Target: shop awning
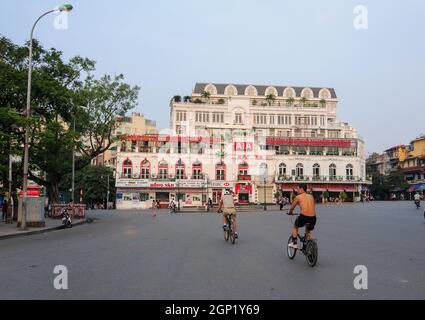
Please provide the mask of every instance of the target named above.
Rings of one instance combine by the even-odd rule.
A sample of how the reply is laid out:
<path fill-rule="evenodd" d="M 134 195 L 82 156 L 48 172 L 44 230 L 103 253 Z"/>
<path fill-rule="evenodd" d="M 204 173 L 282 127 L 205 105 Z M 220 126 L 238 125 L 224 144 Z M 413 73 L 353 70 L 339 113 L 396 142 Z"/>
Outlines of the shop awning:
<path fill-rule="evenodd" d="M 344 187 L 336 186 L 332 186 L 330 185 L 328 189 L 329 192 L 344 192 L 342 191 L 349 192 L 356 192 L 359 190 L 354 186 L 342 186 Z"/>

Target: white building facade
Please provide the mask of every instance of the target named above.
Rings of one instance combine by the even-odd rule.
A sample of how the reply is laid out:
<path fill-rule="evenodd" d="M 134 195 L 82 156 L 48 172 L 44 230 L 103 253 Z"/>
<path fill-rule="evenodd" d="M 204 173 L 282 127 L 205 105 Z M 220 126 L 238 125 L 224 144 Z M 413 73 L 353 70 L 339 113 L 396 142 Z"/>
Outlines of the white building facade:
<path fill-rule="evenodd" d="M 277 194 L 292 196 L 294 188 L 300 183 L 306 183 L 318 202 L 327 194 L 336 198 L 343 192 L 347 193 L 349 201 L 358 201 L 360 195 L 370 183 L 366 178 L 364 144 L 354 127 L 337 120 L 338 100 L 334 88 L 313 88 L 197 83 L 191 97 L 175 97 L 170 105 L 170 129 L 155 135 L 132 136 L 118 148 L 117 165 L 117 209 L 147 208 L 153 200 L 158 200 L 164 208 L 173 197 L 180 200 L 181 207 L 202 206 L 209 198 L 217 204 L 225 189 L 231 189 L 240 204 L 257 203 L 274 203 Z"/>

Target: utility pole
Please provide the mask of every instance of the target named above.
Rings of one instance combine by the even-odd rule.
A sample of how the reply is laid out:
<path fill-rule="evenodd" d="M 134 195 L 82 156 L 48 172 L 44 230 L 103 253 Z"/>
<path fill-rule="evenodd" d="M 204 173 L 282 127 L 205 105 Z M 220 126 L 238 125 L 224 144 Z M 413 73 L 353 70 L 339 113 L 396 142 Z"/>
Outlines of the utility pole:
<path fill-rule="evenodd" d="M 267 211 L 266 196 L 266 177 L 264 177 L 264 211 Z"/>
<path fill-rule="evenodd" d="M 8 209 L 8 213 L 6 216 L 6 222 L 9 223 L 13 223 L 13 216 L 14 216 L 13 212 L 14 210 L 12 192 L 12 166 L 13 164 L 11 143 L 10 145 L 9 164 L 9 175 L 8 179 L 9 183 L 8 188 L 9 195 L 8 204 L 9 208 Z M 10 218 L 9 216 L 10 214 Z"/>
<path fill-rule="evenodd" d="M 107 174 L 107 194 L 106 205 L 106 209 L 108 209 L 109 197 L 110 193 L 109 188 L 109 171 Z"/>
<path fill-rule="evenodd" d="M 72 192 L 71 197 L 71 201 L 74 202 L 75 182 L 75 139 L 73 139 L 72 157 L 72 188 L 71 186 Z M 74 113 L 73 122 L 73 132 L 75 135 L 75 115 Z"/>

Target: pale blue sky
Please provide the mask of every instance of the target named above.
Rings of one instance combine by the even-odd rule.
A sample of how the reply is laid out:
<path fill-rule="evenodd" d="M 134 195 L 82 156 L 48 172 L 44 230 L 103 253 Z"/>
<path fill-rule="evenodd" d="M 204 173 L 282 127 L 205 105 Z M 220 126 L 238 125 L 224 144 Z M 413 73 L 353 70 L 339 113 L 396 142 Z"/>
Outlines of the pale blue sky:
<path fill-rule="evenodd" d="M 132 1 L 68 0 L 75 8 L 69 17 L 69 30 L 57 30 L 53 28 L 54 14 L 46 18 L 37 26 L 36 37 L 47 47 L 55 47 L 63 51 L 65 56 L 81 55 L 97 60 L 97 74 L 123 73 L 130 83 L 141 87 L 139 111 L 158 123 L 161 129 L 169 126 L 169 99 L 176 94 L 185 95 L 190 94 L 196 82 L 240 83 L 334 87 L 340 99 L 340 119 L 355 126 L 365 139 L 368 151 L 381 151 L 393 145 L 407 143 L 421 133 L 425 133 L 425 105 L 424 101 L 425 81 L 425 0 L 390 1 L 386 0 L 299 0 L 295 1 L 275 0 L 180 0 Z M 0 0 L 0 33 L 21 45 L 27 40 L 32 23 L 43 12 L 62 3 L 48 0 Z M 353 8 L 358 4 L 366 5 L 369 13 L 369 30 L 355 30 Z"/>

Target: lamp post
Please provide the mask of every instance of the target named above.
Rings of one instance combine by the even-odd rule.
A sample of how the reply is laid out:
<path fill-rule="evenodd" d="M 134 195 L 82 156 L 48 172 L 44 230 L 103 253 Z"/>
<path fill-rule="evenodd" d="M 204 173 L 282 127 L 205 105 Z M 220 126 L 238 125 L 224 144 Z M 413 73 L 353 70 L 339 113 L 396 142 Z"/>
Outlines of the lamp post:
<path fill-rule="evenodd" d="M 108 209 L 109 199 L 110 194 L 109 185 L 109 181 L 110 177 L 109 176 L 109 171 L 107 174 L 107 193 L 106 208 L 105 206 L 106 210 Z"/>
<path fill-rule="evenodd" d="M 33 40 L 33 36 L 35 28 L 38 22 L 45 16 L 51 13 L 59 11 L 62 12 L 70 12 L 73 8 L 73 6 L 69 4 L 65 4 L 57 9 L 51 10 L 41 15 L 35 22 L 31 30 L 30 36 L 29 51 L 28 74 L 27 92 L 26 111 L 26 120 L 27 120 L 25 132 L 24 154 L 23 177 L 23 197 L 22 201 L 23 207 L 23 212 L 21 225 L 21 229 L 24 230 L 26 229 L 27 199 L 28 175 L 28 166 L 29 132 L 30 106 L 31 102 L 31 93 L 32 71 L 32 62 Z"/>
<path fill-rule="evenodd" d="M 75 188 L 75 141 L 73 138 L 72 156 L 72 185 L 71 190 L 72 188 L 71 200 L 74 204 Z M 73 129 L 75 135 L 75 115 L 74 113 L 73 122 Z"/>
<path fill-rule="evenodd" d="M 264 209 L 263 207 L 264 211 L 267 211 L 266 196 L 267 195 L 266 192 L 266 176 L 264 176 L 263 180 L 264 178 Z"/>
<path fill-rule="evenodd" d="M 178 212 L 180 212 L 180 183 L 179 179 L 176 180 L 177 184 L 177 196 L 178 208 Z"/>

